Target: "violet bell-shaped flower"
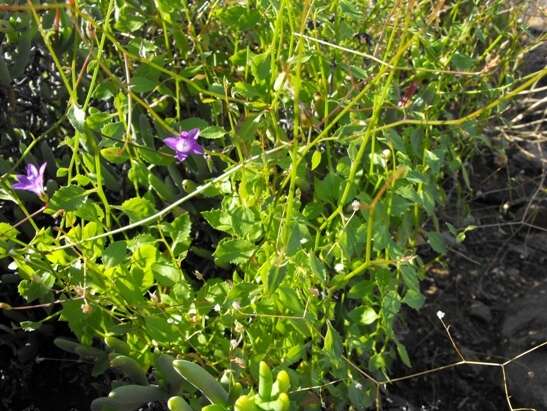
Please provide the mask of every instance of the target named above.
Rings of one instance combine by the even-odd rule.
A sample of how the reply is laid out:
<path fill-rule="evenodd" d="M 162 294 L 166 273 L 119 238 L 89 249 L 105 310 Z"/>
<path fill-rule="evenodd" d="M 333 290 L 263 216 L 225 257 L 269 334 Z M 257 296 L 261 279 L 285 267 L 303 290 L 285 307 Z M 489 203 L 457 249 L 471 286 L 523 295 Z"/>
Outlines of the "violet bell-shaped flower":
<path fill-rule="evenodd" d="M 47 163 L 43 163 L 38 169 L 34 164 L 28 164 L 26 167 L 26 175 L 16 175 L 17 182 L 12 185 L 12 188 L 20 190 L 24 190 L 33 192 L 40 197 L 45 197 L 44 180 L 44 175 Z"/>
<path fill-rule="evenodd" d="M 178 137 L 169 137 L 163 140 L 166 145 L 175 151 L 175 156 L 178 161 L 184 161 L 190 154 L 203 155 L 204 153 L 203 147 L 199 144 L 198 145 L 197 139 L 200 133 L 200 131 L 197 127 L 188 131 L 182 131 Z"/>

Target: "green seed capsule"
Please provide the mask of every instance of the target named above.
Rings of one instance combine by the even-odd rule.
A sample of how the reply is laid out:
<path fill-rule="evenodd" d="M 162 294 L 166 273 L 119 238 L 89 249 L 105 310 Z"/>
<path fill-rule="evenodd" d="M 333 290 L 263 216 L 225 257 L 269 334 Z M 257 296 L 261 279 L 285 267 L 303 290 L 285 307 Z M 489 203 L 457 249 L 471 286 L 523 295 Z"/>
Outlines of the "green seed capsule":
<path fill-rule="evenodd" d="M 172 396 L 174 397 L 170 397 L 167 403 L 168 409 L 171 411 L 193 411 L 193 410 L 190 406 L 182 397 L 178 396 Z"/>
<path fill-rule="evenodd" d="M 105 342 L 108 347 L 114 352 L 119 354 L 128 355 L 129 355 L 130 351 L 131 351 L 129 345 L 124 341 L 112 336 L 108 336 L 106 337 L 105 338 Z"/>
<path fill-rule="evenodd" d="M 271 397 L 273 381 L 273 376 L 271 370 L 267 364 L 262 360 L 259 365 L 259 395 L 262 401 L 269 401 Z"/>
<path fill-rule="evenodd" d="M 276 381 L 279 393 L 287 393 L 290 387 L 290 377 L 286 370 L 282 370 L 277 374 Z"/>
<path fill-rule="evenodd" d="M 283 392 L 279 395 L 277 402 L 278 401 L 280 404 L 280 410 L 278 411 L 288 411 L 290 406 L 290 402 L 287 393 Z"/>
<path fill-rule="evenodd" d="M 258 409 L 255 404 L 254 400 L 251 396 L 245 395 L 241 395 L 236 401 L 234 405 L 234 411 L 258 411 Z"/>

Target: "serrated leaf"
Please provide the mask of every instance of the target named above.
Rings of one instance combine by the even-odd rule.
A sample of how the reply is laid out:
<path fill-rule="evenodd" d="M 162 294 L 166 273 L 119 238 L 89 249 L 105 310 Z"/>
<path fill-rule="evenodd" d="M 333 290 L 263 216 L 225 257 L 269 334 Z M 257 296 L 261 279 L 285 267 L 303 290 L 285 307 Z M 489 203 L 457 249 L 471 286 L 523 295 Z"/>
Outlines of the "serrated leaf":
<path fill-rule="evenodd" d="M 103 262 L 106 267 L 113 267 L 117 266 L 121 264 L 126 260 L 127 256 L 127 249 L 125 241 L 117 241 L 110 244 L 103 252 L 101 257 Z"/>
<path fill-rule="evenodd" d="M 85 220 L 94 222 L 101 223 L 104 217 L 104 211 L 93 201 L 88 198 L 80 207 L 73 211 L 74 215 L 75 215 Z"/>
<path fill-rule="evenodd" d="M 149 200 L 145 198 L 141 197 L 136 197 L 127 200 L 122 203 L 121 208 L 124 213 L 128 216 L 131 222 L 135 222 L 143 219 L 152 215 L 157 211 L 153 203 Z"/>
<path fill-rule="evenodd" d="M 85 190 L 79 186 L 71 185 L 70 186 L 62 187 L 54 193 L 50 200 L 48 205 L 51 210 L 56 211 L 62 209 L 66 211 L 75 211 L 84 204 L 87 198 L 85 194 Z"/>
<path fill-rule="evenodd" d="M 189 247 L 190 247 L 191 241 L 190 235 L 191 233 L 191 221 L 188 213 L 184 213 L 176 218 L 173 222 L 166 226 L 165 230 L 171 238 L 171 251 L 176 258 L 184 258 Z"/>
<path fill-rule="evenodd" d="M 166 287 L 170 287 L 177 283 L 179 283 L 183 278 L 181 270 L 179 268 L 165 262 L 157 262 L 152 265 L 152 270 L 154 274 L 155 279 L 157 280 L 158 284 Z"/>
<path fill-rule="evenodd" d="M 240 239 L 222 239 L 214 252 L 215 262 L 220 265 L 235 264 L 244 264 L 253 254 L 256 246 L 248 240 Z"/>

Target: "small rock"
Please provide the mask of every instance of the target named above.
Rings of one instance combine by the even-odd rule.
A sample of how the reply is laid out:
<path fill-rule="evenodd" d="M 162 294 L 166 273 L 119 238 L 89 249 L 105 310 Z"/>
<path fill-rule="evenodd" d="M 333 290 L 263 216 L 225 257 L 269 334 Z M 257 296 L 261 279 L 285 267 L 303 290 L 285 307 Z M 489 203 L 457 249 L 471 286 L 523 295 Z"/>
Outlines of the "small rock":
<path fill-rule="evenodd" d="M 547 340 L 547 280 L 532 289 L 513 303 L 507 304 L 507 313 L 502 329 L 502 336 L 505 342 L 503 348 L 504 356 L 509 359 L 514 357 Z M 539 349 L 519 358 L 507 366 L 508 384 L 509 392 L 513 401 L 514 406 L 530 407 L 540 410 L 547 410 L 547 354 L 547 346 Z"/>
<path fill-rule="evenodd" d="M 472 303 L 469 309 L 469 314 L 473 317 L 488 323 L 492 322 L 492 316 L 491 309 L 485 304 L 479 301 L 475 301 L 477 302 Z"/>

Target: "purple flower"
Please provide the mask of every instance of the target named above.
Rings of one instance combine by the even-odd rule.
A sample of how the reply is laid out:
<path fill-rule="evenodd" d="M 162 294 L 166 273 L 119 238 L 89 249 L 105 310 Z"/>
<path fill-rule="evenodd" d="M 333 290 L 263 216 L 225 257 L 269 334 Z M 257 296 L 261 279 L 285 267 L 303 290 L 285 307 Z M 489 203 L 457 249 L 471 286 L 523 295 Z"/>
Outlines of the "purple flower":
<path fill-rule="evenodd" d="M 12 185 L 12 188 L 22 190 L 32 191 L 41 197 L 45 194 L 44 185 L 44 174 L 47 163 L 43 163 L 39 169 L 33 164 L 28 164 L 26 168 L 26 175 L 16 175 L 17 182 Z"/>
<path fill-rule="evenodd" d="M 199 135 L 200 131 L 197 127 L 188 131 L 182 131 L 178 137 L 170 137 L 163 140 L 165 144 L 176 152 L 175 156 L 178 161 L 183 161 L 191 154 L 204 155 L 203 147 L 197 143 L 197 139 Z"/>

